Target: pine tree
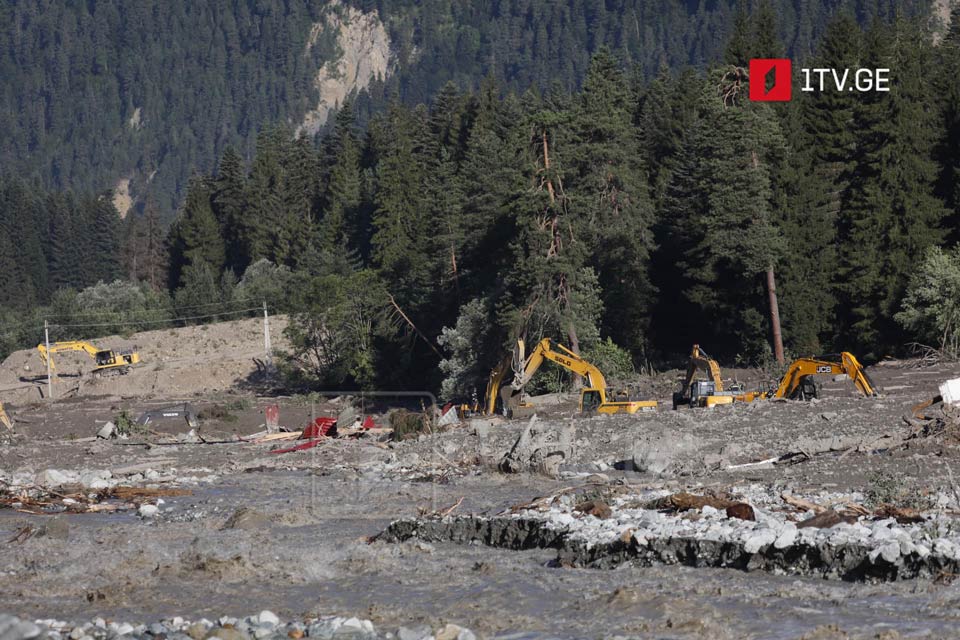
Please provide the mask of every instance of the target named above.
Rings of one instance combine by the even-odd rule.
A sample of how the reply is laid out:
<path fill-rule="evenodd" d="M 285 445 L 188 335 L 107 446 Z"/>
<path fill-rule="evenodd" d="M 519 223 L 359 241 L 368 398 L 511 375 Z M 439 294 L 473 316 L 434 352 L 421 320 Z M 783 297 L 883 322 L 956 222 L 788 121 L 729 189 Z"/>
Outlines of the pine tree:
<path fill-rule="evenodd" d="M 488 292 L 502 290 L 503 286 L 500 276 L 512 266 L 513 260 L 510 244 L 517 231 L 511 204 L 517 194 L 528 189 L 524 161 L 528 140 L 519 105 L 512 96 L 500 103 L 495 85 L 489 82 L 478 97 L 475 113 L 459 175 L 462 193 L 463 258 L 458 261 L 458 288 L 464 298 L 479 297 Z"/>
<path fill-rule="evenodd" d="M 750 25 L 750 18 L 747 8 L 746 0 L 738 0 L 736 12 L 731 32 L 724 55 L 724 63 L 734 66 L 746 67 L 753 56 L 752 42 L 752 35 Z"/>
<path fill-rule="evenodd" d="M 377 158 L 377 170 L 372 243 L 374 264 L 386 280 L 391 283 L 391 291 L 400 304 L 408 309 L 418 309 L 428 301 L 435 283 L 431 281 L 429 257 L 424 249 L 432 233 L 422 190 L 425 172 L 424 159 L 418 143 L 424 123 L 418 115 L 394 103 L 377 127 L 375 147 Z"/>
<path fill-rule="evenodd" d="M 87 227 L 90 234 L 89 250 L 83 253 L 84 285 L 89 286 L 101 281 L 109 283 L 118 278 L 122 273 L 120 262 L 120 241 L 119 232 L 120 218 L 107 193 L 81 201 L 81 205 L 86 211 Z"/>
<path fill-rule="evenodd" d="M 692 142 L 697 164 L 694 176 L 702 191 L 703 202 L 685 224 L 688 235 L 684 264 L 692 283 L 685 293 L 702 311 L 702 319 L 722 345 L 740 345 L 742 355 L 757 358 L 766 353 L 769 325 L 765 320 L 768 308 L 764 277 L 781 255 L 781 238 L 774 224 L 772 209 L 772 177 L 784 152 L 785 144 L 776 115 L 769 105 L 738 100 L 726 103 L 716 88 L 727 83 L 726 68 L 714 72 L 705 84 L 701 104 L 706 123 Z"/>
<path fill-rule="evenodd" d="M 639 356 L 645 352 L 651 302 L 655 294 L 649 278 L 649 254 L 652 248 L 653 207 L 648 196 L 646 181 L 638 169 L 641 164 L 636 129 L 632 126 L 633 110 L 626 78 L 609 51 L 602 50 L 593 58 L 571 126 L 572 139 L 567 157 L 564 187 L 569 198 L 571 212 L 578 218 L 578 241 L 587 244 L 593 257 L 592 264 L 598 274 L 605 310 L 604 325 L 615 342 Z"/>
<path fill-rule="evenodd" d="M 63 288 L 77 288 L 83 286 L 81 256 L 75 217 L 75 200 L 67 194 L 58 193 L 47 197 L 47 207 L 50 212 L 49 223 L 49 252 L 48 256 L 51 290 Z"/>
<path fill-rule="evenodd" d="M 596 275 L 589 265 L 590 245 L 589 221 L 576 212 L 565 189 L 563 163 L 557 144 L 563 130 L 569 125 L 570 114 L 559 95 L 555 91 L 548 99 L 542 101 L 531 95 L 523 97 L 530 114 L 527 119 L 528 165 L 534 168 L 529 187 L 510 204 L 519 230 L 514 245 L 514 263 L 508 276 L 508 283 L 513 290 L 512 308 L 508 315 L 511 335 L 524 337 L 532 342 L 545 335 L 562 338 L 566 346 L 576 353 L 599 338 L 598 323 L 602 309 Z"/>
<path fill-rule="evenodd" d="M 202 263 L 214 274 L 219 274 L 224 266 L 226 258 L 225 246 L 211 204 L 211 186 L 209 180 L 199 176 L 192 179 L 182 211 L 169 231 L 170 271 L 170 284 L 172 290 L 180 287 L 184 283 L 183 274 L 185 267 Z"/>
<path fill-rule="evenodd" d="M 784 54 L 784 46 L 779 37 L 779 29 L 777 15 L 770 0 L 761 0 L 756 13 L 752 18 L 752 32 L 753 36 L 750 48 L 751 58 L 782 58 Z"/>
<path fill-rule="evenodd" d="M 950 233 L 949 238 L 953 243 L 960 242 L 960 85 L 957 81 L 960 76 L 960 5 L 952 9 L 949 30 L 937 49 L 934 81 L 935 93 L 941 132 L 935 154 L 940 166 L 936 187 L 937 194 L 945 203 L 948 210 L 952 212 L 945 225 Z"/>
<path fill-rule="evenodd" d="M 216 178 L 213 185 L 213 204 L 214 212 L 223 232 L 226 247 L 227 265 L 235 271 L 241 271 L 246 267 L 250 260 L 244 240 L 243 233 L 246 202 L 246 176 L 243 159 L 233 147 L 229 145 L 221 156 Z"/>
<path fill-rule="evenodd" d="M 872 68 L 890 68 L 893 75 L 890 92 L 863 93 L 854 115 L 854 122 L 858 132 L 856 163 L 840 224 L 840 267 L 838 271 L 837 290 L 849 303 L 843 310 L 845 343 L 870 348 L 888 349 L 900 341 L 900 329 L 893 321 L 893 315 L 898 309 L 909 275 L 925 249 L 942 239 L 941 224 L 946 212 L 941 202 L 932 194 L 937 168 L 929 157 L 934 141 L 928 82 L 924 82 L 924 70 L 930 67 L 930 44 L 928 39 L 916 25 L 899 18 L 891 27 L 875 25 L 867 35 L 865 66 Z"/>
<path fill-rule="evenodd" d="M 347 257 L 356 237 L 365 231 L 360 225 L 362 189 L 360 146 L 356 136 L 352 105 L 349 101 L 338 112 L 331 147 L 332 164 L 322 201 L 319 234 L 319 244 L 322 251 L 343 258 Z"/>

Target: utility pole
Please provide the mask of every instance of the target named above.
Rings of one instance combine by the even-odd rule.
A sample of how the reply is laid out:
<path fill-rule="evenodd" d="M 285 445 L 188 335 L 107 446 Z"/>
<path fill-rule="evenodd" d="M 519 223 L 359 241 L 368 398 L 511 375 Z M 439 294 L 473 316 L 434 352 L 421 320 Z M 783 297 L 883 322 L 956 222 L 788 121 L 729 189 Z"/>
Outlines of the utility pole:
<path fill-rule="evenodd" d="M 273 367 L 272 356 L 269 321 L 267 306 L 265 301 L 263 301 L 263 319 L 264 337 L 265 359 L 268 373 L 272 372 Z"/>
<path fill-rule="evenodd" d="M 47 372 L 48 399 L 53 400 L 53 392 L 52 373 L 50 349 L 49 332 L 49 324 L 47 320 L 44 321 L 45 331 L 45 346 L 46 352 L 45 356 Z"/>

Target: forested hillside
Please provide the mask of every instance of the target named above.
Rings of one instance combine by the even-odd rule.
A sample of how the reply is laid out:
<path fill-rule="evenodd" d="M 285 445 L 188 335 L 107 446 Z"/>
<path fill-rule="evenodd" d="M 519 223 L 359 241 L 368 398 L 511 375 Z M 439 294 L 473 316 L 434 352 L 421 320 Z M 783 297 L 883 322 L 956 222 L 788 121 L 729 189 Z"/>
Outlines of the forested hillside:
<path fill-rule="evenodd" d="M 662 67 L 655 75 L 625 63 L 623 49 L 599 47 L 576 83 L 528 84 L 489 75 L 471 90 L 449 81 L 424 104 L 395 98 L 371 113 L 358 100 L 347 103 L 317 140 L 293 136 L 293 122 L 261 127 L 249 158 L 242 147 L 225 147 L 212 168 L 191 176 L 176 221 L 166 230 L 154 205 L 121 221 L 105 198 L 45 193 L 14 177 L 0 187 L 0 271 L 9 275 L 0 291 L 4 347 L 37 341 L 44 315 L 63 338 L 236 314 L 266 301 L 271 309 L 294 312 L 287 372 L 308 382 L 386 388 L 430 387 L 449 397 L 470 395 L 513 339 L 551 336 L 619 372 L 675 358 L 697 340 L 722 358 L 756 364 L 770 357 L 768 281 L 775 280 L 787 349 L 797 354 L 852 349 L 868 360 L 899 352 L 913 339 L 941 348 L 955 343 L 958 314 L 952 303 L 960 293 L 957 213 L 960 206 L 960 21 L 957 10 L 949 34 L 935 47 L 927 18 L 901 15 L 863 25 L 848 11 L 826 20 L 812 59 L 819 67 L 892 69 L 890 93 L 796 93 L 792 103 L 747 101 L 742 69 L 751 57 L 777 57 L 786 47 L 775 3 L 761 1 L 754 10 L 735 13 L 713 61 L 702 69 Z M 129 281 L 84 289 L 119 273 Z"/>
<path fill-rule="evenodd" d="M 589 1 L 518 0 L 473 2 L 438 0 L 352 0 L 342 3 L 313 0 L 243 0 L 224 2 L 98 0 L 94 2 L 4 2 L 0 7 L 0 164 L 7 172 L 37 180 L 45 188 L 94 192 L 117 190 L 121 214 L 131 205 L 140 212 L 150 199 L 166 223 L 182 201 L 191 173 L 210 170 L 228 145 L 250 160 L 258 130 L 277 123 L 297 124 L 318 101 L 338 97 L 342 87 L 317 85 L 315 78 L 325 63 L 333 64 L 375 34 L 361 31 L 353 41 L 341 42 L 342 23 L 328 20 L 332 12 L 360 24 L 358 9 L 386 27 L 390 42 L 385 77 L 373 77 L 357 97 L 358 114 L 363 122 L 396 95 L 406 104 L 428 103 L 449 79 L 462 90 L 474 90 L 488 73 L 497 77 L 505 89 L 523 93 L 528 87 L 575 89 L 583 82 L 591 55 L 606 45 L 631 72 L 650 79 L 660 67 L 702 66 L 719 60 L 734 19 L 736 0 L 709 2 L 647 0 Z M 927 9 L 921 0 L 775 0 L 777 35 L 795 57 L 807 56 L 837 5 L 849 6 L 864 25 L 876 16 L 891 17 L 895 6 L 908 14 Z M 351 78 L 341 78 L 348 90 Z"/>

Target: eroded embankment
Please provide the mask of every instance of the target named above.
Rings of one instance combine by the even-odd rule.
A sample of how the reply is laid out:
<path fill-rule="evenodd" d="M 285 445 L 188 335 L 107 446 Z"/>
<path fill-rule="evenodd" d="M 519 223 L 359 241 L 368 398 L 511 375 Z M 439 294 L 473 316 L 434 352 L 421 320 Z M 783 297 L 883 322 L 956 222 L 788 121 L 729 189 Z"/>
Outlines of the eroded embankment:
<path fill-rule="evenodd" d="M 614 539 L 598 540 L 561 526 L 549 518 L 521 515 L 496 517 L 469 516 L 434 519 L 404 519 L 393 522 L 378 538 L 383 541 L 394 542 L 415 539 L 433 542 L 480 543 L 493 547 L 515 550 L 549 548 L 558 549 L 557 565 L 610 569 L 626 563 L 641 567 L 659 564 L 740 569 L 746 571 L 766 571 L 781 574 L 817 576 L 854 581 L 887 581 L 917 578 L 933 578 L 960 572 L 955 546 L 947 541 L 935 541 L 930 546 L 904 541 L 903 530 L 882 522 L 872 523 L 877 531 L 886 530 L 893 534 L 882 543 L 874 538 L 862 541 L 831 542 L 829 532 L 815 531 L 784 545 L 782 534 L 771 528 L 756 528 L 754 534 L 745 536 L 709 537 L 699 533 L 652 536 L 627 528 Z"/>

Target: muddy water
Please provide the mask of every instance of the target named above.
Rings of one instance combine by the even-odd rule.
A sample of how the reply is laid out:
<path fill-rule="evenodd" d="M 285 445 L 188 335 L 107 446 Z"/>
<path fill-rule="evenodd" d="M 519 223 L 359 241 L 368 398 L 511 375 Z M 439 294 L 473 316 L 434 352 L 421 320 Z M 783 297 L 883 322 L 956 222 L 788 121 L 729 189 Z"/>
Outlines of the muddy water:
<path fill-rule="evenodd" d="M 534 638 L 597 638 L 614 636 L 732 638 L 871 637 L 893 630 L 905 637 L 950 637 L 960 626 L 960 589 L 923 582 L 871 585 L 664 566 L 645 569 L 626 567 L 611 571 L 550 567 L 554 554 L 548 550 L 515 552 L 474 546 L 366 543 L 365 537 L 378 533 L 393 518 L 416 515 L 418 507 L 447 506 L 463 496 L 462 512 L 494 511 L 558 487 L 553 481 L 482 476 L 436 485 L 297 472 L 244 474 L 227 478 L 185 497 L 169 499 L 160 518 L 150 523 L 131 515 L 69 515 L 69 539 L 36 538 L 7 546 L 0 562 L 3 609 L 26 616 L 82 620 L 96 615 L 146 622 L 165 616 L 208 617 L 252 614 L 266 607 L 289 619 L 312 613 L 367 616 L 382 628 L 424 623 L 436 626 L 454 621 L 489 637 Z M 0 536 L 5 543 L 24 523 L 43 524 L 43 517 L 0 512 Z M 266 516 L 243 529 L 220 530 L 227 518 L 241 505 Z"/>

